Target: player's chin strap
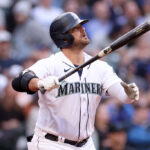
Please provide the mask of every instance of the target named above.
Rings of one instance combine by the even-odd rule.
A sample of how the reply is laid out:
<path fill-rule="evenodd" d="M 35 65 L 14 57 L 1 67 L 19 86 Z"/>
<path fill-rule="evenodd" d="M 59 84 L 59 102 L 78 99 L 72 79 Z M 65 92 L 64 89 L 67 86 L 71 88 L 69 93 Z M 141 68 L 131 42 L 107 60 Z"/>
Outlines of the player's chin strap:
<path fill-rule="evenodd" d="M 12 86 L 14 90 L 21 92 L 27 92 L 28 94 L 32 94 L 36 93 L 32 91 L 28 88 L 28 85 L 31 79 L 35 78 L 39 78 L 31 71 L 27 71 L 24 73 L 22 72 L 16 77 L 12 80 Z"/>

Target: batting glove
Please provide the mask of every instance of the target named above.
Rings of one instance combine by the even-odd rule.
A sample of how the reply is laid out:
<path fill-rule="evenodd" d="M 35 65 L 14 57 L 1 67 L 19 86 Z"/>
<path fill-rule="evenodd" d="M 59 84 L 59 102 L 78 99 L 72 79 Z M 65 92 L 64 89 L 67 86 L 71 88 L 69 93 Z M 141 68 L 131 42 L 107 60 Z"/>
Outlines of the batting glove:
<path fill-rule="evenodd" d="M 55 76 L 48 76 L 47 78 L 39 80 L 38 83 L 38 88 L 41 89 L 39 88 L 44 88 L 45 90 L 50 91 L 55 88 L 58 88 L 60 85 L 60 83 L 57 77 Z"/>
<path fill-rule="evenodd" d="M 137 100 L 138 102 L 139 98 L 139 90 L 135 83 L 127 84 L 125 82 L 121 82 L 121 84 L 129 98 L 132 99 Z"/>

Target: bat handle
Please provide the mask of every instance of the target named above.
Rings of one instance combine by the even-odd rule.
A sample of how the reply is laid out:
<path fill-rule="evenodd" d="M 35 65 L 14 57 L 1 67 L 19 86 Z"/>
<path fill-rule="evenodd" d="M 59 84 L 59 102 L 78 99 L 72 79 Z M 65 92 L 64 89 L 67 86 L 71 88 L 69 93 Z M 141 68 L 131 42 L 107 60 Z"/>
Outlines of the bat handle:
<path fill-rule="evenodd" d="M 43 94 L 47 91 L 43 88 L 45 87 L 43 87 L 39 89 L 42 94 Z"/>

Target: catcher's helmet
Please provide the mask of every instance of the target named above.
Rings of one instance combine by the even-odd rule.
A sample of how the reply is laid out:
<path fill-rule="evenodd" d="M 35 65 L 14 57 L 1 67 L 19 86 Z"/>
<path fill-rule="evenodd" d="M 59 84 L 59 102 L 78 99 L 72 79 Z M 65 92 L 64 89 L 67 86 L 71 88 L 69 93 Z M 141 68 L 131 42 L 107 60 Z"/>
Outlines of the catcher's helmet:
<path fill-rule="evenodd" d="M 51 24 L 50 29 L 49 28 L 50 35 L 52 39 L 57 46 L 57 47 L 62 48 L 68 47 L 72 45 L 74 39 L 72 35 L 68 33 L 67 32 L 71 29 L 78 25 L 79 24 L 83 24 L 89 21 L 87 19 L 85 20 L 81 20 L 75 13 L 71 12 L 67 12 L 65 13 L 64 13 L 56 18 Z"/>

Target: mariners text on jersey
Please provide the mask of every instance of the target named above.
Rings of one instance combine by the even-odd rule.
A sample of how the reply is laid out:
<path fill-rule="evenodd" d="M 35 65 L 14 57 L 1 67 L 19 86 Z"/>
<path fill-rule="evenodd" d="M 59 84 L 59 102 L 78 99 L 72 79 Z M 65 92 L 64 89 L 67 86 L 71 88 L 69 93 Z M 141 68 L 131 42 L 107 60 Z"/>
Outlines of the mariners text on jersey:
<path fill-rule="evenodd" d="M 102 86 L 100 84 L 94 83 L 85 83 L 75 82 L 73 83 L 67 83 L 60 85 L 59 90 L 58 88 L 58 93 L 57 97 L 59 97 L 72 94 L 79 93 L 86 94 L 84 93 L 93 94 L 101 95 L 102 91 Z"/>

